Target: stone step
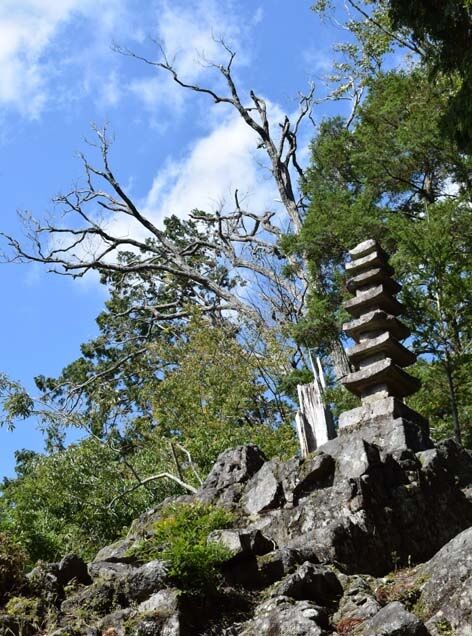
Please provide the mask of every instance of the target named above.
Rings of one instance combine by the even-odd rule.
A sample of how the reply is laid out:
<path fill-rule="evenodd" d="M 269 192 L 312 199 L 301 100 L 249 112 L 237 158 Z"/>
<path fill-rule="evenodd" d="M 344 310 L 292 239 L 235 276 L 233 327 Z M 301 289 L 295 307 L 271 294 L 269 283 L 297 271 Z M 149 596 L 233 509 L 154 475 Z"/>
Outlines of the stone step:
<path fill-rule="evenodd" d="M 378 331 L 389 331 L 393 337 L 398 340 L 402 340 L 406 338 L 410 335 L 410 331 L 408 327 L 392 315 L 380 309 L 376 309 L 344 324 L 343 329 L 344 333 L 359 343 L 361 334 Z"/>
<path fill-rule="evenodd" d="M 385 359 L 378 361 L 355 372 L 350 374 L 342 380 L 343 385 L 351 392 L 360 397 L 364 397 L 369 394 L 369 391 L 377 386 L 384 385 L 388 395 L 402 398 L 410 395 L 414 393 L 419 389 L 421 385 L 420 381 L 407 373 L 394 363 L 389 357 Z"/>
<path fill-rule="evenodd" d="M 416 360 L 416 355 L 407 349 L 394 338 L 390 332 L 387 331 L 373 338 L 369 338 L 347 350 L 347 354 L 351 362 L 357 367 L 362 361 L 374 356 L 383 355 L 393 360 L 394 363 L 401 367 L 411 366 Z"/>
<path fill-rule="evenodd" d="M 371 288 L 363 292 L 358 292 L 356 296 L 343 304 L 344 308 L 354 317 L 357 318 L 364 314 L 376 309 L 380 309 L 395 316 L 401 314 L 404 308 L 402 304 L 394 298 L 388 290 L 382 284 Z"/>

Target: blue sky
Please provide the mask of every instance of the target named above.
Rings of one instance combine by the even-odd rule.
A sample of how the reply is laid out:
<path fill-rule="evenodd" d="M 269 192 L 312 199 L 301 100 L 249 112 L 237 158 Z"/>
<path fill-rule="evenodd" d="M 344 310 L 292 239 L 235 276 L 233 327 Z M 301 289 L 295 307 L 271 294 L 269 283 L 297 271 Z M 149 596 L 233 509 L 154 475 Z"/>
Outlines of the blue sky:
<path fill-rule="evenodd" d="M 83 140 L 92 137 L 91 124 L 108 124 L 115 137 L 112 155 L 114 171 L 140 206 L 157 221 L 170 213 L 185 215 L 192 207 L 209 208 L 231 197 L 234 187 L 245 193 L 251 206 L 273 205 L 275 193 L 269 180 L 262 177 L 253 137 L 227 108 L 213 106 L 206 98 L 181 91 L 165 74 L 111 50 L 113 41 L 150 57 L 158 55 L 151 38 L 162 43 L 170 55 L 176 54 L 176 64 L 185 78 L 211 86 L 219 86 L 213 70 L 201 63 L 201 54 L 211 61 L 221 61 L 221 51 L 212 37 L 223 37 L 237 52 L 235 75 L 243 92 L 253 89 L 267 100 L 274 119 L 296 110 L 297 92 L 306 90 L 311 81 L 319 82 L 328 73 L 332 58 L 331 45 L 343 35 L 332 23 L 321 23 L 310 9 L 311 0 L 154 0 L 1 0 L 0 9 L 0 187 L 2 193 L 0 231 L 22 237 L 16 210 L 26 210 L 39 217 L 55 212 L 50 198 L 73 185 L 81 177 L 81 166 L 76 156 L 79 151 L 93 152 Z M 79 354 L 79 345 L 96 334 L 95 320 L 106 295 L 94 277 L 78 282 L 49 274 L 38 265 L 0 264 L 0 286 L 4 301 L 0 319 L 0 370 L 32 389 L 34 375 L 55 375 Z M 34 422 L 24 422 L 11 433 L 0 427 L 0 476 L 13 473 L 13 452 L 20 448 L 42 449 L 42 438 Z M 314 116 L 324 113 L 322 105 Z M 313 130 L 305 132 L 307 142 Z"/>

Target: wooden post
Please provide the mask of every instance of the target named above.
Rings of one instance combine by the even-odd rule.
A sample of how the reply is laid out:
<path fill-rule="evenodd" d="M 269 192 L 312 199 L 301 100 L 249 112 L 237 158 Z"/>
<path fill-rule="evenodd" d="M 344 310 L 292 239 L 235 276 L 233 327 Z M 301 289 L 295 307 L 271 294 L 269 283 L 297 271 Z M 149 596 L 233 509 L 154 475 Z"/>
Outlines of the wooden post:
<path fill-rule="evenodd" d="M 305 457 L 330 439 L 336 438 L 336 432 L 334 426 L 333 419 L 329 407 L 324 404 L 324 394 L 325 384 L 320 362 L 317 358 L 317 369 L 311 359 L 314 378 L 312 383 L 304 385 L 298 385 L 297 389 L 299 401 L 299 409 L 295 418 L 300 447 L 301 456 Z"/>

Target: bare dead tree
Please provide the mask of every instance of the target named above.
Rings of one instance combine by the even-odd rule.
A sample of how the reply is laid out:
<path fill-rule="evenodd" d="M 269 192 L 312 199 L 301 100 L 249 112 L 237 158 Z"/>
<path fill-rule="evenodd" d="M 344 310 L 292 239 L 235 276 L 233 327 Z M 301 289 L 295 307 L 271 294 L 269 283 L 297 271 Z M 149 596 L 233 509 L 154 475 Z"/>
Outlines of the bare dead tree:
<path fill-rule="evenodd" d="M 224 80 L 228 92 L 221 94 L 210 88 L 185 82 L 160 46 L 160 59 L 155 61 L 118 47 L 118 51 L 168 74 L 184 89 L 210 97 L 214 103 L 230 105 L 256 134 L 259 149 L 265 152 L 283 207 L 282 214 L 272 210 L 254 211 L 245 209 L 236 190 L 232 211 L 218 210 L 211 212 L 193 211 L 190 215 L 194 230 L 186 240 L 176 240 L 141 211 L 112 171 L 110 163 L 110 141 L 106 130 L 95 129 L 102 165 L 94 166 L 85 155 L 81 155 L 85 176 L 85 184 L 57 197 L 56 201 L 62 212 L 60 222 L 35 220 L 32 216 L 24 215 L 29 246 L 10 235 L 3 234 L 11 248 L 10 261 L 37 262 L 47 265 L 53 273 L 78 278 L 92 271 L 125 276 L 151 275 L 163 287 L 170 279 L 184 281 L 194 289 L 194 300 L 203 312 L 235 312 L 245 320 L 263 329 L 271 324 L 286 325 L 295 324 L 306 312 L 306 295 L 310 285 L 319 288 L 324 284 L 319 275 L 310 278 L 305 255 L 286 256 L 280 252 L 279 240 L 287 232 L 298 234 L 301 230 L 306 204 L 302 195 L 298 194 L 294 179 L 304 180 L 304 172 L 298 161 L 298 134 L 303 121 L 310 118 L 315 88 L 300 96 L 298 113 L 293 122 L 287 115 L 275 128 L 270 121 L 266 101 L 251 90 L 246 101 L 241 95 L 233 78 L 232 70 L 235 54 L 225 43 L 220 42 L 228 57 L 226 64 L 211 65 Z M 166 322 L 187 317 L 189 309 L 175 301 L 149 305 L 147 314 L 154 323 Z M 331 356 L 338 378 L 348 373 L 348 364 L 340 341 L 334 341 Z M 124 237 L 113 230 L 109 221 L 117 218 L 129 219 L 136 231 Z M 252 291 L 258 292 L 255 303 L 241 291 L 241 281 L 247 281 Z M 222 265 L 222 276 L 215 275 L 215 262 Z M 284 275 L 283 269 L 288 262 L 291 276 Z M 133 307 L 130 311 L 141 312 L 143 307 Z M 127 252 L 127 259 L 119 258 L 122 252 Z"/>

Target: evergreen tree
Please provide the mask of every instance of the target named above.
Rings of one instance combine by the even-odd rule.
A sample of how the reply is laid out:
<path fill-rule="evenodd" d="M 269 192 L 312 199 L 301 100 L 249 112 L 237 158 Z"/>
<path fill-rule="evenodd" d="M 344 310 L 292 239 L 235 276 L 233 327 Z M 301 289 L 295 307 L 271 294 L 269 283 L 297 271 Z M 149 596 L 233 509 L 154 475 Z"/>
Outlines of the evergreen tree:
<path fill-rule="evenodd" d="M 371 79 L 367 96 L 350 128 L 341 117 L 324 121 L 312 146 L 312 164 L 307 175 L 306 190 L 312 201 L 302 232 L 302 248 L 309 253 L 313 269 L 323 271 L 326 285 L 321 294 L 312 289 L 309 314 L 305 333 L 311 333 L 314 345 L 323 346 L 325 329 L 339 330 L 344 317 L 341 308 L 344 293 L 342 267 L 349 248 L 368 237 L 379 239 L 385 249 L 395 253 L 394 262 L 400 280 L 405 283 L 404 296 L 416 352 L 443 371 L 447 391 L 438 410 L 448 413 L 456 438 L 460 441 L 462 428 L 469 439 L 471 423 L 467 414 L 467 384 L 463 381 L 471 364 L 470 352 L 470 234 L 471 220 L 470 159 L 461 153 L 455 144 L 442 138 L 440 124 L 448 99 L 447 83 L 432 85 L 420 67 L 410 72 L 390 72 Z M 424 374 L 423 398 L 428 392 L 428 374 Z"/>

